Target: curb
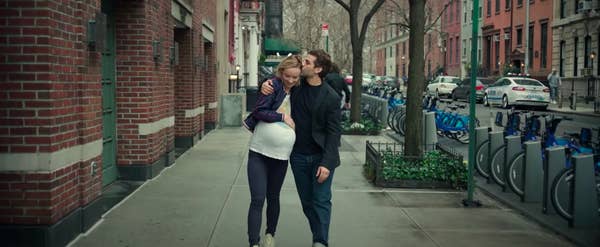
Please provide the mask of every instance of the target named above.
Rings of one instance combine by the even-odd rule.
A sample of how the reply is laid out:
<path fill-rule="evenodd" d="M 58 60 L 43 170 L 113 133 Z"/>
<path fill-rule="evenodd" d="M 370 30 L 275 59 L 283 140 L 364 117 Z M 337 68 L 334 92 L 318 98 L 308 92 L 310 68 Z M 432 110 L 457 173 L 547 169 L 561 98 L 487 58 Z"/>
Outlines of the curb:
<path fill-rule="evenodd" d="M 550 112 L 566 114 L 571 114 L 583 116 L 594 117 L 600 117 L 600 113 L 586 112 L 581 112 L 569 110 L 563 110 L 554 108 L 547 108 L 547 111 Z M 568 107 L 566 108 L 568 109 Z M 563 109 L 565 109 L 564 107 Z"/>

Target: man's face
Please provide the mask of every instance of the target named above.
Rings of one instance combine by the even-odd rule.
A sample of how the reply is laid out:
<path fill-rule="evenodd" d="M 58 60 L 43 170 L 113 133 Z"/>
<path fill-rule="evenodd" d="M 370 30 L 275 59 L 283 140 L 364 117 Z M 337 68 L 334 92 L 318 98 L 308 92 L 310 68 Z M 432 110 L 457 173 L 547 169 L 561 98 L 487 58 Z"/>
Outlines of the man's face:
<path fill-rule="evenodd" d="M 303 61 L 303 64 L 302 75 L 306 77 L 312 77 L 316 75 L 320 72 L 321 72 L 322 68 L 318 67 L 315 67 L 315 65 L 316 57 L 312 55 L 309 54 Z"/>

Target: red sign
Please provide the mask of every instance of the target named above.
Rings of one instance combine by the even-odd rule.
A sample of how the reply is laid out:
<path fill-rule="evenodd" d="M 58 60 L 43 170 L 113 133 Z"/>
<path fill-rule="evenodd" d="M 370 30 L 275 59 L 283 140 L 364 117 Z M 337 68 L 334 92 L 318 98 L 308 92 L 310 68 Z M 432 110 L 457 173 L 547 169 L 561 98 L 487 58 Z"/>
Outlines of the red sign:
<path fill-rule="evenodd" d="M 322 24 L 322 31 L 327 31 L 328 29 L 328 24 Z"/>

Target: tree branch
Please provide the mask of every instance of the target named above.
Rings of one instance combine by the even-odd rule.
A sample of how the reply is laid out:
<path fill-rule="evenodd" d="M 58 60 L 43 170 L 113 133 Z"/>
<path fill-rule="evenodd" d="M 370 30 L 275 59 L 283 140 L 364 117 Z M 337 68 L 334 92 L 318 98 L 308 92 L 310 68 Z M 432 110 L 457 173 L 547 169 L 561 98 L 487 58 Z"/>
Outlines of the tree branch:
<path fill-rule="evenodd" d="M 450 0 L 447 4 L 445 4 L 443 9 L 442 10 L 432 23 L 429 24 L 425 29 L 425 33 L 426 33 L 430 30 L 432 26 L 434 26 L 441 17 L 444 12 L 446 11 L 450 4 L 451 4 L 455 1 L 454 0 Z"/>
<path fill-rule="evenodd" d="M 368 13 L 363 20 L 362 27 L 359 36 L 359 40 L 364 40 L 364 38 L 368 25 L 370 21 L 373 16 L 383 4 L 386 1 L 384 0 L 378 0 L 374 5 L 373 7 Z M 341 0 L 335 0 L 336 2 Z"/>
<path fill-rule="evenodd" d="M 341 6 L 348 12 L 350 13 L 350 7 L 344 2 L 342 1 L 344 0 L 335 0 L 335 2 L 339 4 Z"/>

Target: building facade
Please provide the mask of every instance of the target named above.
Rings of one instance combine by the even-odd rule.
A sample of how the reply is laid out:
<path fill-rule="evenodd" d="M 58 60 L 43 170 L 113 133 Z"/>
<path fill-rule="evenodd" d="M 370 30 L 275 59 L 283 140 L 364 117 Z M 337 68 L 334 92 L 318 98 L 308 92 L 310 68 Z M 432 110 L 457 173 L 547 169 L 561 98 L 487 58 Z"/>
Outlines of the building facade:
<path fill-rule="evenodd" d="M 3 244 L 10 246 L 63 246 L 80 233 L 89 229 L 112 204 L 105 194 L 109 187 L 121 181 L 143 181 L 155 177 L 160 171 L 174 162 L 176 150 L 184 150 L 192 146 L 208 131 L 217 126 L 217 47 L 229 42 L 216 42 L 227 36 L 219 35 L 217 18 L 227 18 L 223 8 L 217 12 L 217 0 L 91 1 L 66 0 L 62 2 L 24 0 L 20 1 L 1 1 L 0 8 L 0 136 L 0 232 Z"/>
<path fill-rule="evenodd" d="M 562 84 L 561 93 L 563 98 L 567 97 L 572 93 L 576 93 L 577 98 L 586 98 L 594 96 L 597 87 L 595 78 L 600 74 L 600 67 L 597 63 L 600 44 L 600 1 L 596 0 L 590 1 L 574 1 L 558 0 L 554 1 L 553 12 L 555 17 L 552 23 L 552 29 L 553 33 L 552 38 L 553 42 L 552 57 L 552 67 L 558 71 L 562 79 Z"/>
<path fill-rule="evenodd" d="M 485 0 L 483 7 L 484 22 L 482 28 L 482 43 L 483 47 L 482 62 L 483 74 L 487 76 L 501 76 L 509 72 L 528 74 L 534 78 L 544 80 L 551 70 L 552 52 L 552 30 L 551 26 L 553 19 L 553 1 L 495 0 Z M 527 9 L 529 9 L 529 15 L 527 15 Z"/>
<path fill-rule="evenodd" d="M 471 65 L 471 50 L 473 39 L 472 34 L 473 22 L 472 15 L 474 10 L 472 1 L 462 0 L 462 4 L 461 25 L 461 39 L 462 37 L 461 46 L 462 49 L 461 54 L 461 61 L 460 76 L 463 78 L 470 77 Z M 476 64 L 481 64 L 481 42 L 482 38 L 481 25 L 483 20 L 482 17 L 482 11 L 483 1 L 479 1 L 479 6 L 477 7 L 479 12 L 478 18 L 479 18 L 477 29 L 478 29 L 478 37 L 475 39 L 477 43 L 477 52 L 476 56 L 478 63 Z"/>
<path fill-rule="evenodd" d="M 461 60 L 464 55 L 461 51 L 461 47 L 466 47 L 461 37 L 461 22 L 463 18 L 461 8 L 462 1 L 458 0 L 445 0 L 443 2 L 446 9 L 442 15 L 441 27 L 442 35 L 442 51 L 444 54 L 444 71 L 447 75 L 456 76 L 461 76 Z"/>
<path fill-rule="evenodd" d="M 391 3 L 385 3 L 374 17 L 377 29 L 375 33 L 376 44 L 374 45 L 375 73 L 377 75 L 393 76 L 399 78 L 408 77 L 408 65 L 410 61 L 409 46 L 409 30 L 396 25 L 389 25 L 392 23 L 397 23 L 401 21 L 404 11 L 408 12 L 408 2 L 405 1 L 405 9 L 398 9 L 397 6 Z M 435 19 L 443 9 L 443 1 L 428 1 L 426 7 L 426 26 L 429 26 L 424 38 L 425 67 L 424 72 L 427 79 L 432 78 L 443 70 L 444 63 L 443 46 L 441 31 L 441 19 Z"/>

